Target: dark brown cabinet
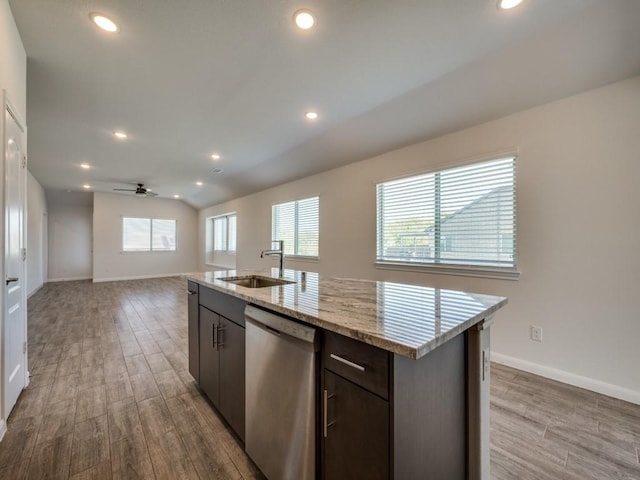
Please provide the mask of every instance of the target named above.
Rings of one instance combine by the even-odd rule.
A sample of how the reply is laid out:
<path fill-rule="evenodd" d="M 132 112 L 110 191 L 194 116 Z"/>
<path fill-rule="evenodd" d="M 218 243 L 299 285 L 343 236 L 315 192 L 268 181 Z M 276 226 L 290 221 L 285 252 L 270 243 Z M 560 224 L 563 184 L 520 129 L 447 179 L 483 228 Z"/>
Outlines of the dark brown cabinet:
<path fill-rule="evenodd" d="M 464 480 L 467 476 L 465 357 L 465 335 L 460 335 L 418 360 L 412 360 L 337 334 L 325 331 L 322 352 L 322 406 L 321 477 L 325 480 L 350 480 L 355 478 L 409 480 L 426 480 L 433 479 Z"/>
<path fill-rule="evenodd" d="M 199 359 L 200 368 L 199 383 L 201 387 L 216 408 L 220 409 L 220 353 L 217 339 L 220 322 L 220 316 L 204 307 L 200 306 Z"/>
<path fill-rule="evenodd" d="M 386 480 L 390 478 L 390 445 L 389 362 L 390 354 L 382 350 L 342 336 L 325 332 L 322 354 L 323 376 L 322 422 L 323 426 L 322 453 L 322 478 L 326 480 L 337 480 L 359 478 L 375 480 Z"/>
<path fill-rule="evenodd" d="M 238 435 L 243 441 L 245 433 L 245 413 L 244 409 L 245 389 L 245 329 L 232 321 L 200 305 L 200 328 L 199 341 L 200 365 L 199 384 L 208 397 Z"/>
<path fill-rule="evenodd" d="M 218 336 L 220 359 L 219 383 L 220 387 L 220 404 L 219 409 L 226 419 L 243 441 L 245 437 L 245 329 L 228 319 L 220 316 L 220 325 Z"/>
<path fill-rule="evenodd" d="M 329 480 L 361 478 L 371 480 L 385 480 L 389 478 L 389 406 L 388 402 L 363 388 L 325 369 L 324 376 L 324 386 L 326 393 L 326 435 L 324 439 L 323 466 L 323 478 Z"/>
<path fill-rule="evenodd" d="M 188 352 L 189 372 L 198 383 L 199 381 L 199 308 L 199 285 L 189 280 L 187 284 L 188 302 Z"/>
<path fill-rule="evenodd" d="M 240 438 L 244 441 L 245 431 L 245 343 L 244 310 L 246 302 L 205 287 L 199 286 L 193 282 L 188 282 L 188 317 L 189 371 L 213 404 Z"/>

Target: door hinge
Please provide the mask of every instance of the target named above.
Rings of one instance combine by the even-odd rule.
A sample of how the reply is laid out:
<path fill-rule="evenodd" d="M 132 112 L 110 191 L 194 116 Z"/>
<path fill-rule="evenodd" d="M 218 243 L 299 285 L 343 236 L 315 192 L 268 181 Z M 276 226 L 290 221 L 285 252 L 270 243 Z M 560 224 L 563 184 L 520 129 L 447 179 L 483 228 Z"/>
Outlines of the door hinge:
<path fill-rule="evenodd" d="M 22 168 L 26 168 L 27 163 L 27 159 L 26 155 L 24 155 L 22 161 Z"/>
<path fill-rule="evenodd" d="M 26 261 L 27 255 L 27 250 L 26 248 L 22 248 L 22 260 L 25 261 Z"/>
<path fill-rule="evenodd" d="M 23 353 L 26 353 L 27 351 L 27 342 L 25 342 L 27 341 L 23 342 Z"/>

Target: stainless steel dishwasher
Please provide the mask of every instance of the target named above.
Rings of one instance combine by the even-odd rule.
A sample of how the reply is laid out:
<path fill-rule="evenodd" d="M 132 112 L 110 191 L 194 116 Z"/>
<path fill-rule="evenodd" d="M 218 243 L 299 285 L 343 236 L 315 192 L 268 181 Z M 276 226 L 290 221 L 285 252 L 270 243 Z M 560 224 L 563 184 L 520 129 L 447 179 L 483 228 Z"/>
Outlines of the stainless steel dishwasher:
<path fill-rule="evenodd" d="M 316 409 L 317 355 L 318 347 L 316 329 L 250 305 L 245 308 L 246 330 L 246 399 L 245 403 L 246 423 L 245 450 L 269 480 L 311 480 L 315 479 L 316 459 Z"/>

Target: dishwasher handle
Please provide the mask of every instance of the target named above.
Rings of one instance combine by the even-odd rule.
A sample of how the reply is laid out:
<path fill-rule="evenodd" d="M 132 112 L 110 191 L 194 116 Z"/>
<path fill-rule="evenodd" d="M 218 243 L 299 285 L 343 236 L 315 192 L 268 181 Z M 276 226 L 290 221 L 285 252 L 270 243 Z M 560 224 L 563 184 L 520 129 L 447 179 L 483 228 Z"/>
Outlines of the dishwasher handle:
<path fill-rule="evenodd" d="M 271 333 L 285 335 L 301 340 L 308 343 L 316 344 L 316 329 L 310 326 L 302 324 L 295 320 L 291 319 L 263 310 L 252 305 L 248 305 L 245 309 L 245 318 L 261 325 Z"/>

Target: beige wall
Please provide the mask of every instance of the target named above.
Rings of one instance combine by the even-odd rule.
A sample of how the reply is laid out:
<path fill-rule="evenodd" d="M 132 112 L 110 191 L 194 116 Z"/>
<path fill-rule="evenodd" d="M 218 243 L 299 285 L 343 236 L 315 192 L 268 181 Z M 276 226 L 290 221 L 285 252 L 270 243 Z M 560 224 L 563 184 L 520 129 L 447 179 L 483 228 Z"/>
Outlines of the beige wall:
<path fill-rule="evenodd" d="M 270 245 L 271 204 L 314 195 L 320 195 L 320 257 L 318 263 L 287 261 L 288 267 L 320 272 L 328 275 L 397 281 L 508 296 L 510 304 L 497 314 L 492 336 L 494 359 L 555 378 L 640 403 L 639 353 L 640 271 L 638 207 L 640 203 L 640 135 L 640 76 L 350 165 L 199 211 L 200 268 L 204 270 L 204 218 L 234 210 L 238 215 L 238 269 L 270 267 L 273 261 L 259 259 L 259 252 Z M 511 281 L 375 269 L 375 182 L 517 150 L 517 230 L 520 281 Z M 543 328 L 543 343 L 529 341 L 530 324 Z"/>
<path fill-rule="evenodd" d="M 172 275 L 196 270 L 197 261 L 197 236 L 193 233 L 197 231 L 197 211 L 181 201 L 155 198 L 138 198 L 132 196 L 104 193 L 94 193 L 93 225 L 93 281 L 102 281 Z M 122 216 L 177 219 L 177 252 L 133 253 L 122 253 Z"/>
<path fill-rule="evenodd" d="M 93 274 L 92 259 L 92 237 L 93 201 L 92 194 L 88 192 L 48 192 L 48 281 L 61 281 L 91 279 Z"/>
<path fill-rule="evenodd" d="M 27 235 L 27 294 L 31 295 L 41 288 L 47 278 L 47 234 L 48 230 L 47 225 L 47 206 L 45 193 L 42 187 L 29 171 L 27 177 L 27 225 L 26 229 Z"/>
<path fill-rule="evenodd" d="M 16 25 L 9 6 L 8 0 L 0 0 L 0 89 L 6 90 L 8 98 L 17 110 L 22 119 L 26 121 L 26 54 Z"/>

